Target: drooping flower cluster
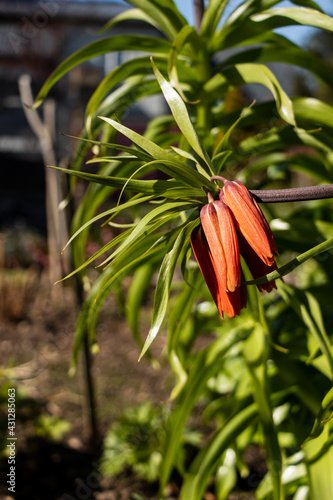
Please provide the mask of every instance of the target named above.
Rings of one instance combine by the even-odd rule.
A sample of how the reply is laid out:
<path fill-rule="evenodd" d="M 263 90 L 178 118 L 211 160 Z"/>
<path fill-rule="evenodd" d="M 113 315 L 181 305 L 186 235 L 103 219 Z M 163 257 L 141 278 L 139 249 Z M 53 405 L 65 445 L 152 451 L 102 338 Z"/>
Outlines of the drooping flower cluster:
<path fill-rule="evenodd" d="M 201 224 L 192 232 L 191 243 L 193 251 L 202 273 L 222 318 L 224 312 L 231 318 L 239 315 L 242 308 L 246 307 L 247 294 L 240 263 L 240 254 L 242 255 L 254 279 L 258 278 L 272 271 L 277 269 L 273 253 L 278 253 L 272 232 L 258 204 L 242 182 L 224 180 L 224 186 L 220 191 L 219 200 L 214 200 L 212 196 L 208 194 L 209 203 L 202 208 L 200 214 Z M 276 287 L 275 280 L 267 283 L 257 285 L 259 290 L 269 292 Z"/>

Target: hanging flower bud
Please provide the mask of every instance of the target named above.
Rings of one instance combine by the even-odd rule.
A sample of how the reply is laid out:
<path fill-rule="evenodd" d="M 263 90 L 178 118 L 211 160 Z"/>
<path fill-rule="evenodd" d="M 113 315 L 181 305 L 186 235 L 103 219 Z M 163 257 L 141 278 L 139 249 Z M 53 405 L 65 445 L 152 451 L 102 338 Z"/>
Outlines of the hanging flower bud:
<path fill-rule="evenodd" d="M 208 194 L 209 203 L 201 209 L 200 216 L 202 227 L 207 240 L 210 251 L 217 271 L 220 276 L 225 290 L 234 291 L 240 284 L 240 256 L 237 236 L 232 216 L 230 210 L 223 201 L 215 200 Z"/>
<path fill-rule="evenodd" d="M 254 279 L 261 277 L 277 269 L 273 253 L 279 254 L 272 232 L 258 204 L 244 184 L 239 181 L 230 181 L 224 180 L 224 186 L 220 191 L 220 199 L 227 204 L 233 216 L 237 230 L 240 252 L 247 264 Z M 259 291 L 265 291 L 269 292 L 276 287 L 275 281 L 257 285 Z"/>
<path fill-rule="evenodd" d="M 240 314 L 241 309 L 246 306 L 246 289 L 245 285 L 241 285 L 241 278 L 240 257 L 237 236 L 232 217 L 229 209 L 223 202 L 213 200 L 212 195 L 208 195 L 209 203 L 202 208 L 200 215 L 201 223 L 202 227 L 198 227 L 192 232 L 191 239 L 192 248 L 195 256 L 208 287 L 222 318 L 224 312 L 231 318 Z"/>
<path fill-rule="evenodd" d="M 224 187 L 220 190 L 220 198 L 230 209 L 234 218 L 237 230 L 241 233 L 257 255 L 267 266 L 272 266 L 274 262 L 273 250 L 277 255 L 278 252 L 273 235 L 265 218 L 259 206 L 256 201 L 247 189 L 244 184 L 239 181 L 225 181 Z"/>

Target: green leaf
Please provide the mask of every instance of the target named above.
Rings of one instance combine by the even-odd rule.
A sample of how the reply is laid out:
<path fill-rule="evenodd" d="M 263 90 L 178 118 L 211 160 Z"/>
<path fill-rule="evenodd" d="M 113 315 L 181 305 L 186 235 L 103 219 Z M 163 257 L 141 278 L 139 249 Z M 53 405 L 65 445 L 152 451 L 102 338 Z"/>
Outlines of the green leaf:
<path fill-rule="evenodd" d="M 115 143 L 106 143 L 101 141 L 89 139 L 82 137 L 73 136 L 65 134 L 61 134 L 70 138 L 76 139 L 83 142 L 90 144 L 97 145 L 101 147 L 104 146 L 111 149 L 114 149 L 134 155 L 138 159 L 144 161 L 151 161 L 151 156 L 136 148 L 130 147 Z M 120 161 L 123 159 L 119 156 L 117 159 Z"/>
<path fill-rule="evenodd" d="M 290 273 L 300 265 L 309 259 L 314 257 L 319 254 L 330 250 L 333 248 L 333 238 L 330 238 L 307 251 L 299 255 L 275 271 L 271 272 L 264 276 L 255 280 L 247 281 L 246 282 L 247 285 L 251 285 L 255 284 L 264 283 L 275 280 L 284 276 Z"/>
<path fill-rule="evenodd" d="M 114 192 L 115 188 L 92 183 L 91 182 L 88 186 L 80 204 L 74 214 L 71 226 L 71 234 L 75 233 L 80 227 L 92 218 L 110 195 Z M 77 267 L 86 261 L 85 252 L 86 241 L 89 233 L 89 228 L 86 228 L 72 243 L 72 254 L 74 267 Z M 107 164 L 101 169 L 101 173 L 104 173 L 108 175 L 116 171 L 118 175 L 127 175 L 129 170 L 129 165 L 118 164 L 111 165 Z"/>
<path fill-rule="evenodd" d="M 118 36 L 108 37 L 96 41 L 79 50 L 70 56 L 57 67 L 45 82 L 37 96 L 34 107 L 38 107 L 46 97 L 53 86 L 59 80 L 70 70 L 80 64 L 92 58 L 111 52 L 116 52 L 126 50 L 134 50 L 143 51 L 156 54 L 168 54 L 170 47 L 169 42 L 155 37 L 150 37 L 139 35 L 116 35 Z"/>
<path fill-rule="evenodd" d="M 181 60 L 181 64 L 177 65 L 179 55 L 184 45 L 189 55 L 189 60 L 194 58 L 198 59 L 198 54 L 204 50 L 202 43 L 202 41 L 198 35 L 194 27 L 186 25 L 182 29 L 177 35 L 173 41 L 172 47 L 169 54 L 168 63 L 168 72 L 170 81 L 184 101 L 185 102 L 189 102 L 182 89 L 182 84 L 179 80 L 178 74 L 178 70 L 184 70 L 184 60 Z M 198 75 L 194 70 L 191 78 L 186 78 L 187 81 L 195 80 L 193 83 L 198 80 Z M 189 71 L 189 63 L 185 66 Z M 153 61 L 157 61 L 155 57 Z M 159 65 L 160 69 L 161 65 Z"/>
<path fill-rule="evenodd" d="M 205 85 L 205 91 L 209 93 L 212 92 L 218 92 L 224 88 L 227 82 L 235 86 L 239 86 L 247 84 L 259 84 L 268 88 L 274 97 L 279 114 L 285 121 L 291 125 L 296 126 L 292 102 L 280 85 L 273 73 L 264 65 L 244 63 L 245 64 L 238 64 L 224 70 L 223 73 L 218 73 L 210 80 Z"/>
<path fill-rule="evenodd" d="M 109 118 L 99 117 L 101 118 L 127 137 L 157 160 L 161 162 L 156 162 L 156 166 L 170 175 L 180 180 L 184 181 L 188 184 L 191 180 L 194 187 L 200 187 L 204 186 L 211 187 L 212 183 L 210 181 L 208 176 L 204 176 L 199 172 L 193 169 L 184 163 L 177 160 L 177 158 L 156 144 L 145 137 Z"/>
<path fill-rule="evenodd" d="M 78 230 L 73 234 L 65 246 L 63 252 L 70 244 L 82 231 L 95 222 L 112 214 L 117 214 L 126 209 L 151 200 L 155 197 L 153 196 L 137 197 L 137 196 L 126 202 L 121 205 L 112 208 L 100 213 L 80 226 Z"/>
<path fill-rule="evenodd" d="M 293 464 L 285 468 L 282 475 L 285 496 L 289 490 L 293 491 L 297 485 L 302 484 L 306 482 L 307 474 L 306 468 L 304 463 L 300 463 L 296 465 Z M 256 491 L 256 500 L 267 500 L 272 498 L 273 492 L 274 487 L 272 483 L 272 477 L 269 471 L 260 484 Z M 293 500 L 309 500 L 308 495 L 297 496 L 293 496 Z"/>
<path fill-rule="evenodd" d="M 311 124 L 310 126 L 327 126 L 333 129 L 333 106 L 330 105 L 318 99 L 314 98 L 308 98 L 300 97 L 293 100 L 294 109 L 297 119 L 302 119 Z"/>
<path fill-rule="evenodd" d="M 279 8 L 268 10 L 252 16 L 251 20 L 255 22 L 272 21 L 271 27 L 278 28 L 276 27 L 299 24 L 311 26 L 322 29 L 333 31 L 333 20 L 331 17 L 316 10 L 302 7 L 291 7 L 287 8 Z"/>
<path fill-rule="evenodd" d="M 159 87 L 155 79 L 145 81 L 143 76 L 136 76 L 127 79 L 123 85 L 112 92 L 99 106 L 98 113 L 107 116 L 117 114 L 121 114 L 128 106 L 144 97 L 155 94 L 160 91 Z M 71 167 L 74 171 L 80 169 L 89 148 L 88 142 L 80 141 L 77 146 L 71 163 Z M 96 136 L 104 125 L 103 121 L 96 117 L 94 117 L 91 126 L 91 135 Z M 84 139 L 88 139 L 88 134 L 85 129 L 82 134 Z M 71 188 L 73 189 L 75 177 L 71 182 Z"/>
<path fill-rule="evenodd" d="M 326 423 L 333 418 L 333 388 L 328 392 L 323 400 L 319 411 L 317 416 L 310 434 L 306 440 L 305 440 L 304 444 L 309 441 L 319 436 L 322 432 Z"/>
<path fill-rule="evenodd" d="M 240 121 L 250 115 L 250 111 L 254 103 L 253 102 L 250 106 L 242 110 L 239 117 L 228 129 L 223 136 L 221 140 L 217 145 L 214 151 L 213 158 L 213 163 L 215 158 L 215 157 L 221 153 L 224 155 L 229 152 L 230 148 L 231 149 L 230 145 L 230 141 L 231 135 L 234 129 L 239 125 Z M 219 171 L 222 168 L 220 167 Z"/>
<path fill-rule="evenodd" d="M 117 67 L 107 75 L 97 87 L 90 99 L 86 107 L 86 126 L 89 131 L 91 130 L 92 121 L 94 116 L 97 112 L 98 106 L 106 96 L 113 89 L 127 78 L 140 75 L 148 77 L 151 70 L 150 62 L 148 56 L 143 57 L 138 57 L 128 61 Z M 156 59 L 162 67 L 165 67 L 167 62 L 167 56 L 161 56 L 155 55 Z"/>
<path fill-rule="evenodd" d="M 203 191 L 201 190 L 189 189 L 184 185 L 171 180 L 167 181 L 159 180 L 154 180 L 150 181 L 146 180 L 139 180 L 133 179 L 129 180 L 125 178 L 106 176 L 79 171 L 76 171 L 59 167 L 53 166 L 50 168 L 53 168 L 67 174 L 75 176 L 84 180 L 116 188 L 122 188 L 127 183 L 127 190 L 136 191 L 142 194 L 162 196 L 168 194 L 172 197 L 179 198 L 182 192 L 185 198 L 188 196 L 203 196 Z"/>
<path fill-rule="evenodd" d="M 218 430 L 197 456 L 191 466 L 189 472 L 185 473 L 184 482 L 181 489 L 180 500 L 201 500 L 204 496 L 209 481 L 213 474 L 219 460 L 223 453 L 243 431 L 255 421 L 257 417 L 257 404 L 251 404 L 233 415 Z"/>
<path fill-rule="evenodd" d="M 280 62 L 295 65 L 306 69 L 319 77 L 330 86 L 333 86 L 333 77 L 329 67 L 316 57 L 310 53 L 298 47 L 281 47 L 281 45 L 272 44 L 272 45 L 261 46 L 242 51 L 227 58 L 218 68 L 222 70 L 228 66 L 243 63 L 265 63 Z"/>
<path fill-rule="evenodd" d="M 140 336 L 139 323 L 139 312 L 148 287 L 157 268 L 157 264 L 150 262 L 140 267 L 135 273 L 128 291 L 126 302 L 126 317 L 133 334 L 134 338 L 140 347 L 143 348 L 143 343 Z"/>
<path fill-rule="evenodd" d="M 292 0 L 293 3 L 302 7 L 306 7 L 314 9 L 320 11 L 318 12 L 323 12 L 320 6 L 315 1 L 311 0 Z"/>
<path fill-rule="evenodd" d="M 139 222 L 125 241 L 117 249 L 114 253 L 112 257 L 113 259 L 119 254 L 126 248 L 129 248 L 130 244 L 139 236 L 144 234 L 147 225 L 152 221 L 160 216 L 165 216 L 170 210 L 170 213 L 176 215 L 188 208 L 192 207 L 190 203 L 185 203 L 182 201 L 180 202 L 174 202 L 164 203 L 160 206 L 158 206 L 154 209 L 150 210 Z"/>
<path fill-rule="evenodd" d="M 90 303 L 87 321 L 90 336 L 93 338 L 100 308 L 106 298 L 110 292 L 115 283 L 143 265 L 154 262 L 156 258 L 160 262 L 165 254 L 173 244 L 179 231 L 179 227 L 167 232 L 161 238 L 157 232 L 158 229 L 175 218 L 175 214 L 172 213 L 165 216 L 162 220 L 158 220 L 148 228 L 143 235 L 139 235 L 131 244 L 130 246 L 126 246 L 123 250 L 112 263 L 111 267 L 105 270 L 103 274 L 107 274 L 108 278 L 101 283 L 96 289 L 90 299 Z"/>
<path fill-rule="evenodd" d="M 77 322 L 73 350 L 72 370 L 76 365 L 84 337 L 89 332 L 90 343 L 95 345 L 95 328 L 101 306 L 111 291 L 115 283 L 122 277 L 129 274 L 140 266 L 154 259 L 157 254 L 164 251 L 167 243 L 167 239 L 161 240 L 160 245 L 155 245 L 160 236 L 154 234 L 150 234 L 143 238 L 133 243 L 128 251 L 123 252 L 117 263 L 105 270 L 95 281 L 81 309 Z"/>
<path fill-rule="evenodd" d="M 159 29 L 158 23 L 150 16 L 149 17 L 148 11 L 146 12 L 140 9 L 130 9 L 121 13 L 114 17 L 104 25 L 100 32 L 102 34 L 109 30 L 118 24 L 122 22 L 131 21 L 133 20 L 146 22 L 154 26 Z"/>
<path fill-rule="evenodd" d="M 279 290 L 283 298 L 292 307 L 302 320 L 313 336 L 322 352 L 326 358 L 330 371 L 331 378 L 333 381 L 333 356 L 331 344 L 323 323 L 321 310 L 317 301 L 313 295 L 308 292 L 303 293 L 299 290 L 294 290 L 283 283 L 279 285 Z"/>
<path fill-rule="evenodd" d="M 198 267 L 191 270 L 184 285 L 184 290 L 179 296 L 170 313 L 169 322 L 168 349 L 170 352 L 173 348 L 177 352 L 178 343 L 183 327 L 189 316 L 199 288 L 203 282 L 201 273 Z M 196 223 L 199 224 L 199 218 Z"/>
<path fill-rule="evenodd" d="M 171 154 L 162 148 L 152 141 L 114 120 L 113 119 L 100 116 L 100 118 L 111 125 L 115 129 L 130 139 L 132 142 L 136 144 L 154 158 L 154 159 L 163 161 L 176 162 L 176 158 Z M 181 166 L 184 164 L 180 164 Z"/>
<path fill-rule="evenodd" d="M 267 36 L 270 40 L 275 35 L 268 30 L 260 30 L 252 20 L 251 22 L 251 16 L 263 10 L 268 9 L 281 1 L 282 0 L 262 0 L 259 2 L 256 0 L 248 0 L 241 3 L 231 14 L 222 26 L 221 30 L 214 33 L 211 44 L 211 48 L 214 52 L 233 46 L 241 45 L 245 43 L 250 44 L 259 42 L 260 38 L 260 31 L 263 36 L 262 42 L 267 41 Z"/>
<path fill-rule="evenodd" d="M 282 0 L 260 0 L 258 3 L 258 0 L 246 0 L 246 1 L 237 6 L 228 18 L 225 23 L 222 29 L 227 28 L 231 25 L 238 25 L 242 21 L 246 20 L 255 13 L 260 12 L 265 9 L 269 9 L 273 6 L 279 3 Z"/>
<path fill-rule="evenodd" d="M 208 168 L 208 172 L 212 175 L 214 174 L 211 168 L 211 162 L 206 152 L 201 144 L 196 132 L 191 121 L 184 102 L 179 95 L 165 79 L 157 68 L 153 60 L 152 61 L 152 65 L 154 72 L 165 98 L 169 105 L 172 113 L 181 131 L 193 149 L 205 162 Z M 206 177 L 209 177 L 208 173 Z"/>
<path fill-rule="evenodd" d="M 122 242 L 122 240 L 126 237 L 126 233 L 121 233 L 121 234 L 113 238 L 110 242 L 106 243 L 103 247 L 96 252 L 89 258 L 80 265 L 70 273 L 62 279 L 57 282 L 57 283 L 65 280 L 75 275 L 75 274 L 79 273 L 95 260 L 100 256 L 104 254 L 114 246 Z"/>
<path fill-rule="evenodd" d="M 264 42 L 269 43 L 277 40 L 276 35 L 272 31 L 277 28 L 294 25 L 307 25 L 325 29 L 332 31 L 332 19 L 324 14 L 313 9 L 296 7 L 270 9 L 271 6 L 277 4 L 282 0 L 263 0 L 259 2 L 256 0 L 242 3 L 240 7 L 231 15 L 222 28 L 213 38 L 211 45 L 211 49 L 215 52 L 219 50 L 246 44 L 251 45 Z M 310 5 L 307 1 L 306 5 Z"/>
<path fill-rule="evenodd" d="M 331 175 L 328 170 L 322 157 L 318 155 L 314 156 L 301 154 L 297 154 L 292 156 L 288 153 L 275 152 L 257 158 L 246 168 L 248 169 L 242 171 L 238 177 L 239 180 L 246 184 L 254 173 L 274 169 L 283 173 L 285 169 L 286 165 L 288 165 L 288 171 L 302 171 L 310 175 L 317 182 L 329 183 L 331 179 Z"/>
<path fill-rule="evenodd" d="M 303 447 L 305 454 L 305 460 L 308 471 L 308 478 L 310 489 L 309 497 L 315 499 L 315 498 L 329 500 L 333 494 L 333 478 L 331 473 L 333 464 L 333 421 L 329 420 L 324 426 L 322 433 L 317 437 L 305 443 Z"/>
<path fill-rule="evenodd" d="M 205 186 L 214 189 L 214 184 L 209 179 L 209 177 L 202 168 L 199 172 L 193 169 L 186 164 L 179 161 L 176 157 L 145 137 L 111 119 L 102 117 L 101 118 L 111 125 L 117 130 L 125 135 L 135 143 L 154 157 L 162 162 L 155 163 L 159 168 L 172 176 L 185 181 L 188 185 L 191 180 L 193 185 L 194 186 L 200 187 Z"/>
<path fill-rule="evenodd" d="M 210 0 L 209 4 L 205 9 L 201 23 L 200 29 L 200 33 L 202 37 L 210 37 L 215 31 L 217 27 L 226 6 L 229 0 Z"/>
<path fill-rule="evenodd" d="M 142 175 L 146 174 L 146 170 L 151 171 L 160 170 L 176 180 L 184 183 L 184 187 L 187 185 L 194 187 L 201 188 L 207 184 L 207 179 L 194 169 L 185 164 L 181 164 L 166 160 L 153 160 L 142 165 L 130 176 L 127 182 L 130 182 L 134 176 L 139 174 Z M 108 161 L 112 162 L 115 161 L 119 161 L 118 157 L 109 158 L 109 157 L 104 158 L 96 158 L 87 163 L 92 163 Z M 133 157 L 127 157 L 127 160 L 137 160 Z M 124 189 L 128 186 L 125 182 Z M 124 161 L 126 161 L 126 157 L 124 157 Z"/>
<path fill-rule="evenodd" d="M 149 13 L 149 17 L 153 19 L 158 27 L 162 31 L 172 40 L 180 29 L 188 23 L 179 11 L 172 0 L 129 0 L 131 4 L 141 9 L 145 12 Z"/>
<path fill-rule="evenodd" d="M 158 333 L 161 327 L 166 313 L 172 280 L 178 259 L 185 243 L 189 238 L 192 231 L 197 224 L 196 220 L 186 225 L 179 233 L 171 251 L 165 255 L 161 267 L 156 287 L 153 310 L 152 324 L 139 359 L 141 359 Z"/>
<path fill-rule="evenodd" d="M 282 494 L 281 474 L 282 470 L 282 458 L 278 440 L 277 431 L 274 424 L 270 399 L 269 394 L 267 369 L 268 349 L 268 345 L 266 335 L 267 326 L 263 311 L 261 307 L 261 323 L 256 324 L 251 334 L 243 344 L 243 352 L 251 377 L 253 398 L 256 401 L 259 417 L 263 430 L 267 455 L 267 459 L 273 485 L 273 500 L 281 500 Z"/>
<path fill-rule="evenodd" d="M 243 319 L 242 326 L 229 329 L 227 335 L 222 335 L 210 346 L 197 354 L 193 361 L 187 380 L 176 402 L 175 408 L 167 424 L 166 437 L 163 449 L 163 455 L 164 459 L 162 464 L 160 481 L 161 493 L 168 483 L 172 467 L 175 463 L 181 444 L 181 438 L 185 424 L 195 404 L 205 389 L 208 380 L 221 369 L 221 361 L 224 355 L 236 344 L 247 336 L 247 330 L 248 324 L 245 324 Z"/>

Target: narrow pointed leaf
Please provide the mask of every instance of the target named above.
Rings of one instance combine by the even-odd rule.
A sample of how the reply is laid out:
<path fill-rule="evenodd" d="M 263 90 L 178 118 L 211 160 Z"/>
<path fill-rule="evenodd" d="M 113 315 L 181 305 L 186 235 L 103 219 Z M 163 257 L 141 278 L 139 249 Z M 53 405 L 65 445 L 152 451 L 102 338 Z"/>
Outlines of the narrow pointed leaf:
<path fill-rule="evenodd" d="M 159 29 L 167 35 L 171 39 L 173 39 L 177 33 L 187 22 L 178 9 L 172 0 L 130 0 L 131 4 L 139 8 L 144 12 L 148 12 L 150 17 L 154 20 Z"/>
<path fill-rule="evenodd" d="M 137 145 L 149 154 L 155 159 L 158 160 L 176 162 L 176 158 L 165 150 L 152 141 L 134 131 L 114 120 L 106 117 L 100 116 L 101 119 L 108 123 L 119 132 L 128 137 L 131 141 Z"/>
<path fill-rule="evenodd" d="M 153 311 L 153 315 L 151 327 L 146 340 L 139 359 L 141 359 L 158 333 L 162 325 L 166 313 L 170 291 L 171 284 L 177 262 L 185 242 L 188 240 L 193 229 L 197 225 L 197 221 L 192 221 L 183 228 L 179 233 L 173 247 L 170 252 L 165 255 L 161 267 L 156 287 Z"/>
<path fill-rule="evenodd" d="M 146 22 L 154 26 L 159 29 L 158 23 L 150 16 L 149 17 L 148 11 L 146 12 L 140 9 L 134 8 L 136 9 L 130 9 L 123 12 L 114 17 L 104 25 L 100 32 L 102 34 L 109 30 L 118 24 L 122 22 L 131 21 L 141 21 Z"/>
<path fill-rule="evenodd" d="M 233 416 L 221 427 L 218 430 L 213 437 L 198 454 L 191 466 L 189 471 L 185 474 L 185 478 L 181 490 L 180 500 L 201 500 L 204 496 L 207 487 L 217 465 L 218 461 L 224 452 L 242 432 L 256 420 L 258 415 L 257 405 L 253 404 L 246 407 Z"/>
<path fill-rule="evenodd" d="M 201 36 L 206 37 L 210 37 L 215 31 L 217 27 L 226 6 L 229 0 L 210 0 L 209 4 L 205 9 L 201 24 L 200 31 Z"/>
<path fill-rule="evenodd" d="M 324 252 L 329 251 L 333 248 L 333 237 L 316 246 L 305 252 L 301 254 L 276 270 L 262 277 L 255 280 L 247 281 L 246 284 L 248 285 L 264 283 L 280 278 L 290 273 L 300 265 L 309 259 L 314 257 L 319 254 Z"/>
<path fill-rule="evenodd" d="M 133 279 L 129 288 L 126 300 L 126 317 L 133 334 L 134 338 L 140 347 L 141 348 L 144 346 L 140 336 L 139 321 L 139 315 L 140 309 L 149 285 L 158 265 L 149 262 L 139 268 L 134 275 Z"/>
<path fill-rule="evenodd" d="M 166 215 L 170 210 L 170 213 L 176 215 L 186 209 L 191 207 L 191 203 L 185 203 L 183 201 L 179 202 L 173 202 L 165 203 L 152 210 L 145 215 L 135 227 L 129 236 L 119 248 L 114 252 L 113 257 L 114 258 L 124 249 L 129 247 L 136 237 L 144 233 L 147 225 L 156 218 L 162 215 Z"/>
<path fill-rule="evenodd" d="M 270 20 L 274 23 L 271 24 L 276 28 L 282 25 L 284 26 L 298 24 L 311 26 L 322 29 L 333 31 L 333 20 L 331 17 L 316 10 L 302 7 L 290 7 L 288 8 L 277 8 L 269 10 L 256 14 L 251 17 L 252 21 L 259 22 Z"/>
<path fill-rule="evenodd" d="M 128 61 L 117 67 L 107 75 L 97 87 L 90 99 L 86 107 L 86 119 L 87 127 L 91 127 L 93 117 L 97 112 L 98 107 L 102 100 L 118 85 L 128 78 L 136 75 L 149 76 L 149 56 L 145 57 L 139 57 Z M 156 59 L 162 67 L 165 67 L 167 61 L 166 54 L 164 57 L 156 55 Z"/>
<path fill-rule="evenodd" d="M 95 216 L 91 219 L 83 224 L 79 228 L 71 237 L 65 246 L 63 252 L 70 244 L 82 231 L 95 222 L 112 214 L 116 214 L 121 213 L 121 211 L 139 204 L 152 200 L 155 196 L 146 196 L 144 197 L 135 197 L 129 201 L 121 205 L 114 207 Z"/>
<path fill-rule="evenodd" d="M 153 60 L 152 59 L 152 64 L 154 72 L 165 98 L 169 105 L 176 122 L 185 137 L 195 152 L 204 160 L 207 165 L 207 170 L 212 176 L 211 162 L 206 152 L 203 148 L 191 121 L 184 102 L 179 95 L 165 79 L 157 68 Z"/>
<path fill-rule="evenodd" d="M 143 51 L 151 53 L 168 53 L 170 46 L 169 42 L 155 37 L 148 37 L 140 35 L 116 35 L 118 36 L 108 37 L 98 40 L 79 50 L 70 56 L 60 64 L 45 82 L 37 96 L 34 107 L 38 107 L 48 94 L 50 90 L 54 85 L 61 78 L 70 70 L 76 66 L 90 59 L 107 53 L 128 50 L 134 50 Z"/>
<path fill-rule="evenodd" d="M 250 62 L 253 63 L 267 63 L 278 62 L 290 64 L 301 67 L 311 72 L 319 77 L 324 81 L 331 86 L 333 86 L 333 76 L 327 65 L 310 53 L 298 47 L 282 47 L 279 45 L 273 45 L 262 46 L 248 49 L 243 51 L 228 58 L 220 65 L 221 69 L 231 65 Z"/>
<path fill-rule="evenodd" d="M 168 483 L 172 468 L 176 462 L 176 458 L 181 445 L 181 437 L 188 418 L 196 402 L 203 392 L 210 377 L 214 376 L 220 368 L 223 356 L 241 340 L 244 340 L 248 334 L 246 330 L 248 326 L 243 322 L 241 329 L 238 326 L 228 331 L 228 335 L 219 337 L 211 346 L 198 353 L 194 360 L 186 382 L 176 402 L 175 410 L 171 416 L 166 429 L 167 433 L 163 453 L 164 459 L 162 465 L 160 483 L 162 492 Z"/>
<path fill-rule="evenodd" d="M 186 193 L 186 187 L 172 180 L 168 181 L 156 180 L 149 181 L 132 179 L 129 181 L 125 178 L 106 176 L 79 171 L 53 166 L 50 168 L 53 168 L 67 174 L 76 176 L 77 177 L 88 181 L 93 182 L 107 186 L 118 188 L 122 188 L 127 181 L 127 189 L 139 192 L 142 194 L 153 195 L 162 195 L 172 189 L 173 187 L 183 189 Z"/>

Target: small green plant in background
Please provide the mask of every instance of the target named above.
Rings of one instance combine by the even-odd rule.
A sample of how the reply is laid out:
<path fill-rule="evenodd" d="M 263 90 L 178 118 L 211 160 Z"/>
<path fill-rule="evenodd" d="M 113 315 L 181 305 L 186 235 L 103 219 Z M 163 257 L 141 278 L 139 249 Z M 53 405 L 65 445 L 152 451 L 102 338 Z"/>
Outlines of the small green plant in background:
<path fill-rule="evenodd" d="M 140 478 L 153 482 L 158 480 L 162 461 L 161 449 L 161 445 L 165 438 L 165 426 L 168 415 L 166 407 L 161 405 L 157 406 L 148 401 L 139 406 L 127 408 L 115 423 L 110 428 L 105 437 L 103 445 L 103 452 L 101 460 L 101 469 L 105 476 L 115 476 L 127 468 L 131 468 Z M 201 440 L 200 434 L 196 431 L 187 429 L 183 437 L 184 445 L 189 446 L 194 446 L 199 444 Z"/>
<path fill-rule="evenodd" d="M 104 449 L 101 461 L 102 472 L 107 476 L 113 476 L 130 467 L 141 477 L 150 481 L 154 481 L 158 479 L 158 473 L 161 461 L 161 457 L 159 444 L 161 437 L 160 435 L 164 426 L 165 416 L 162 408 L 154 408 L 149 401 L 139 407 L 126 409 L 121 417 L 110 428 L 104 440 Z"/>
<path fill-rule="evenodd" d="M 6 367 L 1 369 L 0 374 L 1 385 L 0 392 L 0 427 L 3 432 L 8 431 L 8 391 L 15 391 L 15 425 L 13 428 L 14 436 L 20 435 L 22 428 L 25 432 L 26 437 L 36 439 L 46 439 L 52 441 L 60 441 L 64 435 L 68 433 L 71 427 L 70 422 L 53 415 L 48 414 L 44 404 L 31 397 L 26 387 L 13 376 L 15 368 Z M 9 450 L 4 439 L 1 444 L 0 455 L 1 459 L 7 457 Z"/>
<path fill-rule="evenodd" d="M 34 431 L 36 436 L 47 439 L 53 441 L 59 441 L 64 435 L 68 433 L 71 427 L 70 422 L 55 416 L 43 414 L 38 417 L 34 423 Z"/>
<path fill-rule="evenodd" d="M 108 35 L 73 54 L 54 71 L 37 96 L 36 105 L 44 99 L 52 86 L 70 69 L 92 57 L 114 51 L 139 50 L 148 54 L 125 62 L 109 73 L 97 88 L 87 105 L 85 125 L 70 169 L 54 168 L 71 175 L 72 190 L 78 177 L 90 182 L 72 221 L 71 247 L 77 273 L 88 291 L 78 319 L 74 348 L 74 365 L 87 334 L 93 351 L 98 351 L 95 330 L 99 311 L 109 292 L 118 291 L 126 277 L 133 277 L 129 288 L 124 289 L 126 314 L 143 356 L 160 330 L 167 332 L 166 354 L 174 375 L 171 411 L 163 422 L 145 405 L 114 427 L 106 441 L 105 457 L 114 457 L 113 474 L 125 463 L 159 482 L 161 499 L 175 468 L 182 478 L 180 500 L 201 500 L 209 487 L 220 500 L 226 499 L 234 487 L 238 473 L 254 489 L 257 499 L 305 498 L 331 500 L 333 493 L 332 465 L 333 461 L 332 379 L 333 375 L 332 331 L 332 267 L 333 227 L 332 208 L 333 108 L 317 98 L 289 97 L 265 63 L 282 62 L 304 68 L 327 85 L 333 88 L 332 72 L 319 60 L 274 30 L 279 27 L 304 24 L 333 31 L 333 22 L 312 0 L 296 0 L 293 7 L 281 7 L 278 0 L 250 0 L 243 2 L 220 24 L 224 10 L 233 3 L 226 0 L 211 0 L 203 11 L 196 29 L 188 24 L 171 0 L 131 0 L 134 7 L 107 24 L 105 31 L 126 20 L 142 20 L 159 29 L 163 37 L 136 35 Z M 259 200 L 279 248 L 278 269 L 258 279 L 243 266 L 248 295 L 247 306 L 238 317 L 222 321 L 191 251 L 191 235 L 200 225 L 200 211 L 207 202 L 207 191 L 216 199 L 221 188 L 217 175 L 226 179 L 242 181 Z M 171 112 L 149 122 L 142 136 L 122 123 L 122 113 L 135 101 L 162 92 Z M 190 419 L 200 407 L 203 421 L 214 429 L 188 463 L 184 458 L 184 433 Z M 83 253 L 91 225 L 99 221 L 123 229 L 86 261 Z M 251 483 L 251 472 L 243 456 L 252 444 L 265 450 L 268 472 L 259 485 Z M 230 107 L 230 95 L 257 83 L 270 92 L 271 100 L 255 103 L 238 101 L 239 108 Z M 149 288 L 156 281 L 151 327 L 144 338 L 140 331 L 140 309 Z M 150 414 L 150 421 L 140 447 L 131 445 L 138 420 L 145 425 Z M 82 159 L 92 145 L 96 156 L 88 162 L 96 167 L 95 174 L 81 170 Z M 94 281 L 86 272 L 95 259 L 107 254 Z M 286 193 L 300 172 L 311 190 L 304 189 Z M 255 285 L 264 288 L 277 279 L 277 291 L 260 295 Z M 130 145 L 125 147 L 117 142 L 118 133 L 128 137 Z M 105 207 L 111 196 L 118 201 Z M 158 427 L 162 429 L 162 438 L 156 436 Z M 121 214 L 127 222 L 116 222 Z"/>

